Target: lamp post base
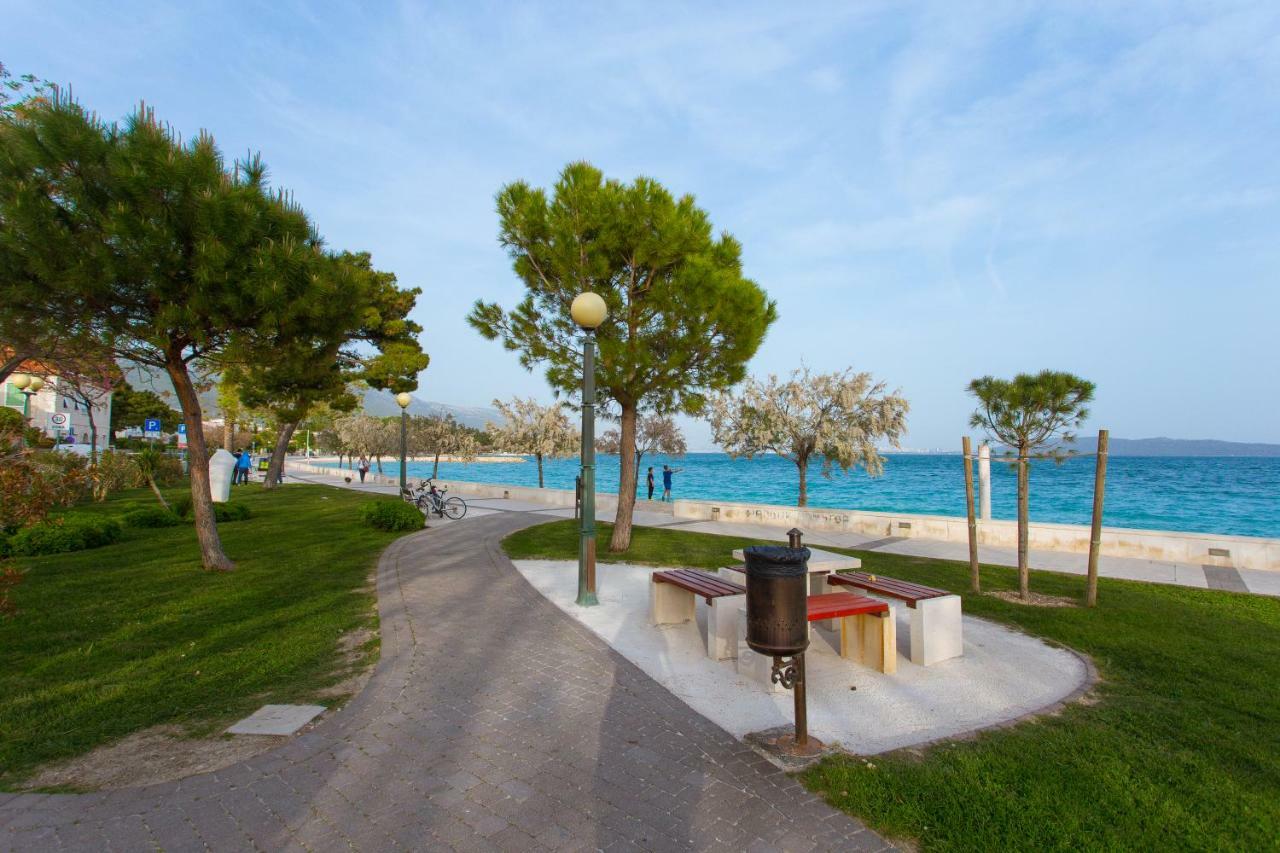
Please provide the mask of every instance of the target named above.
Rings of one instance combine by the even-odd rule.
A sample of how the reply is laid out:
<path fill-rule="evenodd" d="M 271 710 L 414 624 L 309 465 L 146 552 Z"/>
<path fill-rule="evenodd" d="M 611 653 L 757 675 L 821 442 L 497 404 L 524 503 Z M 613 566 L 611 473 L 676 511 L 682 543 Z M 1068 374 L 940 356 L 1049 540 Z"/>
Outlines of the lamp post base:
<path fill-rule="evenodd" d="M 788 726 L 771 729 L 747 734 L 743 740 L 755 751 L 776 766 L 787 772 L 796 772 L 805 769 L 819 761 L 823 756 L 832 752 L 823 742 L 810 735 L 805 745 L 797 745 L 793 728 Z"/>

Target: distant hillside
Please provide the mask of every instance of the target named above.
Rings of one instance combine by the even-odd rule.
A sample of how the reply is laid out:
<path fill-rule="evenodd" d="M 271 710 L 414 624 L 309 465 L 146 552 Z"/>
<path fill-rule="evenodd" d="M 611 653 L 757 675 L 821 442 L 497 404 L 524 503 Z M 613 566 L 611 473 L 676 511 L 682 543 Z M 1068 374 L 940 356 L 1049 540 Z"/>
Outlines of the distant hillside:
<path fill-rule="evenodd" d="M 487 407 L 466 407 L 421 400 L 415 396 L 407 409 L 410 415 L 437 417 L 451 415 L 459 422 L 466 426 L 482 429 L 490 422 L 500 423 L 503 419 L 497 410 Z M 371 390 L 366 391 L 363 407 L 366 413 L 378 417 L 397 416 L 401 410 L 390 392 Z"/>
<path fill-rule="evenodd" d="M 1113 456 L 1194 457 L 1216 457 L 1229 456 L 1252 457 L 1280 457 L 1280 444 L 1230 442 L 1210 439 L 1193 440 L 1162 437 L 1138 439 L 1112 438 L 1109 442 L 1109 454 Z M 1092 453 L 1096 451 L 1096 436 L 1080 436 L 1070 448 L 1080 453 Z"/>

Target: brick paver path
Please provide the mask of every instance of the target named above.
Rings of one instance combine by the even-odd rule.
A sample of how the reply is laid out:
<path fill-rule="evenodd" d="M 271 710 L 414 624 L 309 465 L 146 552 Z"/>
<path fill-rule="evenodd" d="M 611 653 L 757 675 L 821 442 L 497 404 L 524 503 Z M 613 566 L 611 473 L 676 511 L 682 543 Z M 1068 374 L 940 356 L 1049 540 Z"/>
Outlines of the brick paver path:
<path fill-rule="evenodd" d="M 401 539 L 385 552 L 377 569 L 383 654 L 373 677 L 356 700 L 280 748 L 222 771 L 144 788 L 84 795 L 0 795 L 0 850 L 385 850 L 698 849 L 721 850 L 875 850 L 887 847 L 881 838 L 814 796 L 688 707 L 540 596 L 515 571 L 498 547 L 501 536 L 540 519 L 504 513 L 435 528 Z"/>

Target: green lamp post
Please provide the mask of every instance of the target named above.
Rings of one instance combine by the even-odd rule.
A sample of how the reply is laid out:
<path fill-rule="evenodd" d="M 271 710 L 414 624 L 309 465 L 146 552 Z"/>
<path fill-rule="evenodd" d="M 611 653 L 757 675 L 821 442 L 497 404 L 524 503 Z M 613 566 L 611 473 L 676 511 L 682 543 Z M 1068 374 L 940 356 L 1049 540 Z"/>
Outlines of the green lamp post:
<path fill-rule="evenodd" d="M 396 395 L 395 400 L 402 410 L 400 437 L 400 451 L 399 484 L 402 495 L 407 488 L 407 435 L 408 419 L 407 408 L 413 398 L 408 392 L 402 392 Z"/>
<path fill-rule="evenodd" d="M 592 292 L 583 292 L 573 299 L 570 312 L 573 320 L 584 331 L 581 448 L 581 475 L 582 503 L 580 539 L 578 591 L 576 603 L 581 606 L 592 606 L 597 604 L 595 568 L 596 564 L 595 495 L 594 475 L 595 461 L 594 438 L 594 411 L 595 401 L 594 368 L 595 332 L 607 317 L 607 307 L 602 297 Z"/>

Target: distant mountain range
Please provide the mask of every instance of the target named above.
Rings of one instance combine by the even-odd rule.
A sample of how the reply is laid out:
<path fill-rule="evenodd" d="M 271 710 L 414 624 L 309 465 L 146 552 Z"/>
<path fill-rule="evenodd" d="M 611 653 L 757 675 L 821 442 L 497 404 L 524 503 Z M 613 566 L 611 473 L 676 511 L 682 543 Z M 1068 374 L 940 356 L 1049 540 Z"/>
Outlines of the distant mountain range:
<path fill-rule="evenodd" d="M 504 420 L 497 410 L 489 407 L 476 407 L 456 406 L 437 402 L 421 400 L 415 396 L 406 411 L 412 416 L 444 417 L 451 414 L 460 424 L 482 430 L 489 422 L 500 423 Z M 365 412 L 376 417 L 399 416 L 401 409 L 390 392 L 369 389 L 364 395 L 363 407 Z"/>
<path fill-rule="evenodd" d="M 1231 456 L 1254 457 L 1280 457 L 1280 444 L 1234 442 L 1208 439 L 1178 439 L 1163 437 L 1136 439 L 1113 438 L 1109 439 L 1109 455 L 1116 456 L 1214 457 Z M 1069 447 L 1079 453 L 1092 453 L 1096 451 L 1096 436 L 1081 436 Z"/>

